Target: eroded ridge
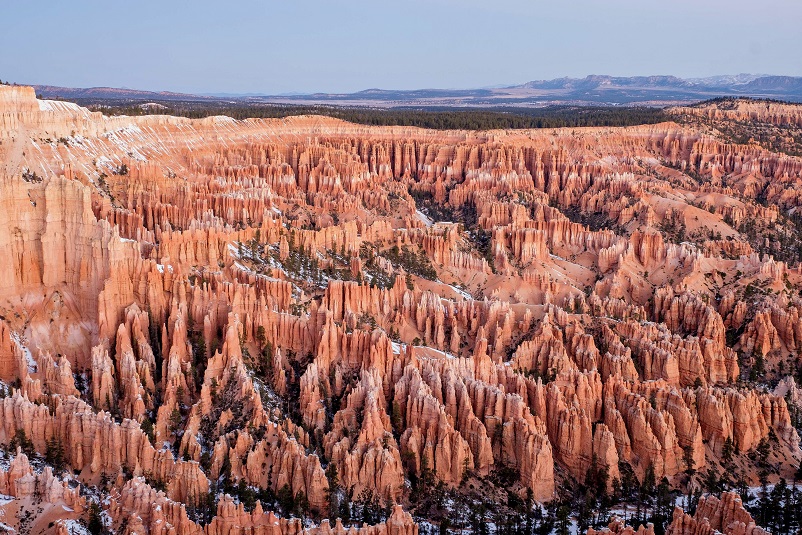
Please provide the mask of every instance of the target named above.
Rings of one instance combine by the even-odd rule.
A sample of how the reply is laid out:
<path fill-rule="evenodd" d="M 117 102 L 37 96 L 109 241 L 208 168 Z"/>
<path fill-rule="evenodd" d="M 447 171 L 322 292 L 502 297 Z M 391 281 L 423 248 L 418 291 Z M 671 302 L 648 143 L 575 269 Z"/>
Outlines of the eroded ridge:
<path fill-rule="evenodd" d="M 493 501 L 513 512 L 525 503 L 565 501 L 565 489 L 587 487 L 626 503 L 639 482 L 664 480 L 668 489 L 701 489 L 703 472 L 745 486 L 792 477 L 800 463 L 798 361 L 802 345 L 802 244 L 796 212 L 802 193 L 802 159 L 752 144 L 734 144 L 690 126 L 667 123 L 639 127 L 477 132 L 360 126 L 320 117 L 236 121 L 228 118 L 106 117 L 64 102 L 38 101 L 29 87 L 0 87 L 0 144 L 4 173 L 0 185 L 0 379 L 4 380 L 0 439 L 13 459 L 0 474 L 0 491 L 14 497 L 4 508 L 40 507 L 34 529 L 69 531 L 69 523 L 89 514 L 120 533 L 352 533 L 415 535 L 417 518 L 441 520 L 444 509 L 432 500 Z M 674 515 L 672 533 L 706 533 L 699 520 Z"/>

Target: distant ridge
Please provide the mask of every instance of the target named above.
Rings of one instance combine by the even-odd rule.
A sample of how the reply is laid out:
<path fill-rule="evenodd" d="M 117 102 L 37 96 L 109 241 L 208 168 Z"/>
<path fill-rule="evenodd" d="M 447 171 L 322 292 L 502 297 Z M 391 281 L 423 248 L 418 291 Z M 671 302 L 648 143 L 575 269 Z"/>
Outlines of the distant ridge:
<path fill-rule="evenodd" d="M 136 103 L 144 101 L 191 101 L 280 104 L 317 104 L 343 106 L 396 107 L 542 107 L 552 105 L 632 105 L 661 106 L 692 102 L 724 96 L 744 96 L 802 102 L 802 77 L 740 74 L 687 79 L 667 75 L 620 77 L 605 75 L 590 75 L 584 78 L 562 78 L 550 80 L 536 80 L 513 86 L 484 89 L 442 89 L 390 90 L 373 88 L 346 94 L 324 93 L 281 95 L 235 94 L 201 95 L 162 91 L 148 91 L 106 87 L 84 88 L 69 88 L 45 85 L 34 86 L 38 94 L 46 98 L 59 98 L 87 103 L 101 103 L 108 101 Z"/>
<path fill-rule="evenodd" d="M 564 78 L 542 81 L 532 81 L 515 87 L 519 87 L 535 89 L 596 89 L 602 87 L 640 87 L 661 88 L 692 87 L 694 83 L 672 76 L 648 76 L 626 77 L 615 77 L 603 75 L 590 75 L 582 79 L 570 78 Z"/>
<path fill-rule="evenodd" d="M 219 100 L 218 98 L 198 95 L 164 91 L 150 91 L 121 88 L 103 87 L 81 88 L 70 88 L 46 85 L 34 85 L 36 93 L 46 98 L 80 99 L 149 100 L 172 101 L 201 100 Z"/>

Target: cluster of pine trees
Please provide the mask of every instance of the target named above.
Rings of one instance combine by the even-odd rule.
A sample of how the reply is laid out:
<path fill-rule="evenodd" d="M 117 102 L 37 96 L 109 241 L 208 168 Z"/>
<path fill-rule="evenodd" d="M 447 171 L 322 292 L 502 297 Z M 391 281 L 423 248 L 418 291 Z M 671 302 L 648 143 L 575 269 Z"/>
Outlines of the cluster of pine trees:
<path fill-rule="evenodd" d="M 311 105 L 286 105 L 246 103 L 184 101 L 165 101 L 157 103 L 163 106 L 157 113 L 195 118 L 223 115 L 237 119 L 256 118 L 280 118 L 302 115 L 322 115 L 360 124 L 379 126 L 408 126 L 442 130 L 462 129 L 479 130 L 608 126 L 612 127 L 651 124 L 671 120 L 660 108 L 644 107 L 574 106 L 553 106 L 541 108 L 519 108 L 503 107 L 481 108 L 402 108 L 384 109 Z M 77 103 L 108 115 L 146 115 L 154 112 L 138 103 L 115 100 L 86 100 L 76 99 Z"/>

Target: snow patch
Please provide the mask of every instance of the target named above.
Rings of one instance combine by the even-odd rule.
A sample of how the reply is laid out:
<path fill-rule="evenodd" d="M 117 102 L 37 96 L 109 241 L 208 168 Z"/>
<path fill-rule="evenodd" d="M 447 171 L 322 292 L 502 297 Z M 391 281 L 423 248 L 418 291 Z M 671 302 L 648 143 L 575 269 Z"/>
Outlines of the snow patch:
<path fill-rule="evenodd" d="M 12 333 L 11 337 L 12 341 L 16 344 L 23 353 L 26 361 L 29 373 L 35 373 L 39 370 L 36 362 L 33 358 L 30 350 L 25 346 L 20 337 L 17 333 Z"/>
<path fill-rule="evenodd" d="M 68 532 L 72 535 L 91 535 L 86 526 L 75 520 L 71 519 L 63 521 L 63 525 L 66 527 Z"/>
<path fill-rule="evenodd" d="M 81 107 L 74 103 L 68 102 L 48 100 L 38 100 L 39 110 L 49 112 L 61 112 L 68 111 L 81 113 L 82 111 Z"/>
<path fill-rule="evenodd" d="M 453 359 L 456 358 L 453 354 L 443 351 L 430 347 L 425 347 L 425 349 L 429 351 L 440 355 L 444 357 L 449 359 Z"/>
<path fill-rule="evenodd" d="M 472 300 L 473 298 L 470 294 L 463 290 L 452 285 L 448 285 L 450 288 L 465 299 L 468 300 Z"/>
<path fill-rule="evenodd" d="M 420 210 L 416 210 L 416 214 L 420 220 L 424 223 L 426 227 L 430 227 L 433 225 L 433 221 L 422 212 Z"/>

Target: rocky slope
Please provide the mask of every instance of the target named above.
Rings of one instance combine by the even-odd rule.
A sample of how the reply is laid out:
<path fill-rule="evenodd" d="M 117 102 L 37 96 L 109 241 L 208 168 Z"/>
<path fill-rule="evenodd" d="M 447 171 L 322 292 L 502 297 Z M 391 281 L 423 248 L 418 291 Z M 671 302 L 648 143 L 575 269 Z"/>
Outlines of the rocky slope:
<path fill-rule="evenodd" d="M 756 525 L 754 520 L 744 507 L 740 497 L 735 493 L 725 492 L 718 498 L 714 496 L 702 497 L 694 514 L 690 515 L 686 513 L 679 507 L 675 507 L 672 520 L 665 532 L 669 535 L 710 535 L 718 533 L 726 535 L 765 535 L 770 533 Z M 630 526 L 624 524 L 619 518 L 615 518 L 608 527 L 597 531 L 593 529 L 588 530 L 588 535 L 603 534 L 607 535 L 618 534 L 654 534 L 654 527 L 651 523 L 647 526 L 640 525 L 637 531 Z"/>
<path fill-rule="evenodd" d="M 593 487 L 622 501 L 637 482 L 656 481 L 681 491 L 700 489 L 704 472 L 749 485 L 792 477 L 800 461 L 797 373 L 802 337 L 802 247 L 793 225 L 802 179 L 802 159 L 751 145 L 732 144 L 675 122 L 639 127 L 532 131 L 450 132 L 359 126 L 320 117 L 237 121 L 224 117 L 193 120 L 165 116 L 105 117 L 68 103 L 36 100 L 32 88 L 0 87 L 0 248 L 0 381 L 0 440 L 12 459 L 0 489 L 14 498 L 2 508 L 32 506 L 38 532 L 69 530 L 69 523 L 90 513 L 119 533 L 363 532 L 413 535 L 419 529 L 413 518 L 443 519 L 443 496 L 487 503 L 564 502 L 567 489 Z M 51 467 L 31 470 L 27 459 L 35 457 Z M 37 507 L 64 503 L 66 513 Z"/>

